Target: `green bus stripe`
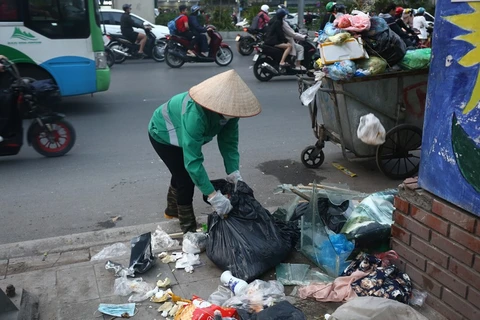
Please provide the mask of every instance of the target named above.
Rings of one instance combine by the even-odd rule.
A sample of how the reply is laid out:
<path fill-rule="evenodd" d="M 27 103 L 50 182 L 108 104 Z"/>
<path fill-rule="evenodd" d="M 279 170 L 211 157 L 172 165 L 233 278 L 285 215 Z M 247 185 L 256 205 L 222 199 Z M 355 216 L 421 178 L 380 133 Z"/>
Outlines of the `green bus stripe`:
<path fill-rule="evenodd" d="M 14 48 L 4 45 L 0 44 L 0 54 L 5 56 L 11 61 L 15 63 L 31 63 L 36 65 L 36 64 L 33 59 L 32 59 L 28 56 L 22 52 Z"/>
<path fill-rule="evenodd" d="M 104 51 L 104 45 L 102 33 L 100 28 L 97 24 L 96 22 L 95 11 L 95 6 L 94 1 L 98 1 L 96 0 L 89 0 L 88 3 L 89 20 L 90 24 L 91 34 L 92 44 L 92 48 L 94 52 Z"/>

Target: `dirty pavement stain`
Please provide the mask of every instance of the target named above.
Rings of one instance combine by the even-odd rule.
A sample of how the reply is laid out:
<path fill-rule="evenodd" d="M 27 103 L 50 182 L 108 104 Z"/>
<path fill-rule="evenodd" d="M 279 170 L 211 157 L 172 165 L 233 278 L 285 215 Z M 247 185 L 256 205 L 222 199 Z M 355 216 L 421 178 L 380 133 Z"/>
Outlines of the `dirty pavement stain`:
<path fill-rule="evenodd" d="M 262 174 L 274 176 L 278 179 L 281 184 L 286 183 L 295 185 L 300 184 L 306 184 L 310 183 L 314 181 L 319 182 L 327 178 L 317 175 L 317 170 L 313 169 L 309 169 L 305 167 L 302 163 L 287 159 L 285 160 L 276 160 L 264 162 L 258 165 L 257 167 L 262 173 Z"/>
<path fill-rule="evenodd" d="M 122 220 L 121 216 L 114 216 L 110 219 L 105 221 L 99 222 L 97 223 L 97 227 L 106 229 L 107 228 L 112 228 L 116 226 L 116 222 Z"/>

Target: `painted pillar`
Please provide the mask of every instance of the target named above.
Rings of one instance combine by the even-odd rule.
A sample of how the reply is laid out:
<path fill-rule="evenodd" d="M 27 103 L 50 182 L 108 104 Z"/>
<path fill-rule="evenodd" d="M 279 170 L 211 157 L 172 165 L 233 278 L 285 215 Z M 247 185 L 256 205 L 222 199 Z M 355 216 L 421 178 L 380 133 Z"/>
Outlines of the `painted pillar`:
<path fill-rule="evenodd" d="M 449 0 L 437 1 L 432 53 L 433 57 L 429 76 L 422 149 L 422 156 L 419 177 L 419 185 L 434 194 L 480 217 L 480 56 L 480 1 L 456 2 Z"/>

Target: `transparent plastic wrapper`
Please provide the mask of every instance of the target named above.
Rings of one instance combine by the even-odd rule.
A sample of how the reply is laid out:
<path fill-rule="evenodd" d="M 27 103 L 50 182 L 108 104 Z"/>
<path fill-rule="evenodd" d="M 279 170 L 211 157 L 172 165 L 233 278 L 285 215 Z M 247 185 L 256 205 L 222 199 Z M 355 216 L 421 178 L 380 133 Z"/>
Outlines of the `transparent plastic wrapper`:
<path fill-rule="evenodd" d="M 246 310 L 249 312 L 253 312 L 257 313 L 261 311 L 266 307 L 270 307 L 276 303 L 285 300 L 284 287 L 279 281 L 272 280 L 267 282 L 257 279 L 250 283 L 242 294 L 233 297 L 225 302 L 223 306 Z"/>
<path fill-rule="evenodd" d="M 183 269 L 192 266 L 200 265 L 201 263 L 200 259 L 198 254 L 184 253 L 181 258 L 176 261 L 176 266 L 175 264 L 176 269 Z"/>
<path fill-rule="evenodd" d="M 372 55 L 369 59 L 357 60 L 356 62 L 358 70 L 359 69 L 364 70 L 368 72 L 368 75 L 373 75 L 380 74 L 385 72 L 387 67 L 387 64 L 385 60 L 379 57 L 373 56 Z"/>
<path fill-rule="evenodd" d="M 335 279 L 322 272 L 310 269 L 310 265 L 300 264 L 279 264 L 276 268 L 276 274 L 277 280 L 284 285 L 307 285 L 313 282 L 318 282 L 329 283 L 334 281 Z"/>
<path fill-rule="evenodd" d="M 133 277 L 134 276 L 134 272 L 132 269 L 126 268 L 121 264 L 108 260 L 105 264 L 105 269 L 114 272 L 115 276 L 120 277 L 124 277 L 129 276 Z"/>
<path fill-rule="evenodd" d="M 339 33 L 344 32 L 342 30 L 335 27 L 334 27 L 333 23 L 330 23 L 330 22 L 326 24 L 323 31 L 324 34 L 329 37 L 329 36 L 333 36 Z"/>
<path fill-rule="evenodd" d="M 232 298 L 234 295 L 232 291 L 228 288 L 224 286 L 218 286 L 218 289 L 209 296 L 208 301 L 216 305 L 222 306 L 226 303 L 225 302 Z"/>
<path fill-rule="evenodd" d="M 371 25 L 369 17 L 364 15 L 359 15 L 353 16 L 355 15 L 344 14 L 338 18 L 333 22 L 334 26 L 346 31 L 355 32 L 362 32 L 370 29 Z"/>
<path fill-rule="evenodd" d="M 131 295 L 128 299 L 129 302 L 141 302 L 149 299 L 154 296 L 158 291 L 159 293 L 159 288 L 155 286 L 156 287 L 152 286 L 145 282 L 140 282 L 139 285 L 134 287 L 134 294 Z"/>
<path fill-rule="evenodd" d="M 415 289 L 412 290 L 412 295 L 409 302 L 410 305 L 421 307 L 424 303 L 427 297 L 427 293 L 426 291 L 422 291 Z"/>
<path fill-rule="evenodd" d="M 175 247 L 179 246 L 179 242 L 177 240 L 173 240 L 160 226 L 157 226 L 157 230 L 153 233 L 152 238 L 152 246 L 153 250 L 159 249 L 162 248 L 168 248 Z"/>
<path fill-rule="evenodd" d="M 407 70 L 420 69 L 427 68 L 430 64 L 431 57 L 432 53 L 431 52 L 431 48 L 422 48 L 424 49 L 408 50 L 402 60 L 399 64 L 401 68 Z"/>
<path fill-rule="evenodd" d="M 312 86 L 306 90 L 302 93 L 300 99 L 302 103 L 304 106 L 308 106 L 315 98 L 315 96 L 319 88 L 321 87 L 322 83 L 323 82 L 319 81 Z"/>
<path fill-rule="evenodd" d="M 102 249 L 102 250 L 91 258 L 91 262 L 92 261 L 107 259 L 118 257 L 126 255 L 130 252 L 130 250 L 125 244 L 121 243 L 116 243 Z"/>
<path fill-rule="evenodd" d="M 336 62 L 332 65 L 324 66 L 322 70 L 326 75 L 326 77 L 336 81 L 345 80 L 350 80 L 355 74 L 356 70 L 356 66 L 354 62 L 350 60 L 342 60 L 344 61 Z"/>
<path fill-rule="evenodd" d="M 385 129 L 378 118 L 372 113 L 368 113 L 370 114 L 365 115 L 360 118 L 360 122 L 357 131 L 357 136 L 360 140 L 366 144 L 371 145 L 380 145 L 385 143 L 385 139 L 386 133 Z"/>
<path fill-rule="evenodd" d="M 144 282 L 142 278 L 131 279 L 131 280 L 125 277 L 120 277 L 115 280 L 114 285 L 114 294 L 117 295 L 123 296 L 127 296 L 133 292 L 137 292 L 142 290 L 146 287 L 148 287 L 148 290 L 144 291 L 147 292 L 153 288 L 154 287 L 150 288 L 146 282 Z"/>
<path fill-rule="evenodd" d="M 389 238 L 390 234 L 391 226 L 393 223 L 393 214 L 394 208 L 393 203 L 394 197 L 399 191 L 395 189 L 391 189 L 371 194 L 358 205 L 355 208 L 340 232 L 346 235 L 348 239 L 355 239 L 357 246 L 366 246 Z"/>
<path fill-rule="evenodd" d="M 207 234 L 199 232 L 196 233 L 188 232 L 183 236 L 182 249 L 182 251 L 186 253 L 195 254 L 201 253 L 201 252 L 205 251 L 207 242 Z"/>

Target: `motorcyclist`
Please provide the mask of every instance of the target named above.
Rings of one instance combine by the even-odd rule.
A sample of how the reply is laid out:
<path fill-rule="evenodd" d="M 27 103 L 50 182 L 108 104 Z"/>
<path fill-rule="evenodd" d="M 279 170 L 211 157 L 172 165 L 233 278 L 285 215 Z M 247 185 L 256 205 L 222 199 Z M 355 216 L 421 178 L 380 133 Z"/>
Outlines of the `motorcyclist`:
<path fill-rule="evenodd" d="M 393 3 L 390 3 L 383 11 L 383 13 L 379 14 L 379 17 L 383 18 L 387 23 L 391 30 L 397 34 L 405 43 L 407 47 L 414 47 L 414 44 L 410 38 L 410 35 L 400 27 L 397 23 L 397 19 L 395 17 L 397 5 Z"/>
<path fill-rule="evenodd" d="M 121 7 L 124 11 L 121 17 L 120 23 L 121 27 L 121 32 L 123 36 L 133 43 L 139 42 L 140 47 L 137 53 L 142 57 L 146 56 L 143 51 L 147 40 L 146 34 L 135 32 L 133 28 L 138 28 L 145 29 L 145 27 L 134 22 L 134 21 L 130 15 L 131 9 L 131 4 L 125 4 Z"/>
<path fill-rule="evenodd" d="M 326 6 L 326 9 L 327 13 L 323 16 L 322 21 L 320 26 L 320 30 L 324 30 L 325 27 L 327 23 L 333 23 L 336 18 L 335 16 L 337 13 L 337 6 L 336 8 L 337 3 L 335 2 L 328 2 Z"/>
<path fill-rule="evenodd" d="M 239 163 L 240 157 L 238 149 L 239 129 L 239 118 L 243 118 L 255 116 L 261 112 L 260 104 L 250 89 L 234 70 L 230 70 L 212 77 L 182 93 L 176 95 L 154 111 L 148 127 L 149 137 L 151 144 L 170 172 L 172 176 L 167 196 L 167 207 L 164 213 L 167 219 L 178 218 L 182 232 L 196 232 L 197 226 L 193 206 L 193 200 L 195 185 L 206 196 L 218 215 L 223 218 L 231 211 L 232 206 L 228 198 L 215 190 L 208 176 L 204 166 L 204 156 L 202 152 L 202 146 L 211 141 L 216 136 L 220 153 L 222 157 L 228 181 L 234 183 L 242 179 L 239 170 Z"/>
<path fill-rule="evenodd" d="M 203 26 L 201 26 L 198 20 L 198 16 L 200 13 L 201 6 L 195 5 L 191 7 L 191 13 L 189 17 L 188 16 L 188 21 L 190 29 L 195 35 L 198 39 L 201 54 L 204 56 L 208 56 L 209 49 L 208 44 L 206 33 L 209 29 Z"/>
<path fill-rule="evenodd" d="M 278 48 L 285 49 L 279 64 L 281 66 L 287 66 L 285 61 L 292 49 L 292 45 L 291 44 L 286 37 L 283 27 L 283 21 L 287 14 L 287 11 L 284 9 L 278 9 L 274 18 L 270 21 L 269 26 L 265 38 L 265 44 L 270 46 L 274 46 Z"/>
<path fill-rule="evenodd" d="M 187 6 L 183 5 L 180 5 L 179 8 L 180 13 L 180 17 L 176 21 L 176 35 L 189 39 L 189 46 L 187 49 L 187 55 L 194 57 L 196 56 L 192 50 L 195 46 L 198 41 L 198 39 L 195 35 L 190 28 L 189 21 L 187 14 Z"/>
<path fill-rule="evenodd" d="M 289 55 L 296 56 L 296 63 L 295 70 L 307 70 L 300 64 L 304 59 L 304 47 L 301 45 L 295 42 L 295 40 L 305 40 L 307 36 L 295 32 L 287 21 L 283 18 L 283 29 L 285 36 L 290 44 L 292 49 Z"/>
<path fill-rule="evenodd" d="M 428 25 L 426 20 L 424 16 L 425 12 L 425 8 L 421 7 L 419 7 L 415 15 L 413 21 L 413 28 L 418 30 L 419 32 L 418 38 L 419 38 L 423 46 L 428 38 L 428 33 L 427 31 Z"/>
<path fill-rule="evenodd" d="M 269 8 L 269 6 L 265 4 L 261 6 L 261 10 L 260 11 L 257 15 L 259 17 L 258 21 L 257 30 L 259 31 L 263 31 L 263 29 L 267 26 L 270 21 L 270 18 L 268 14 Z"/>

